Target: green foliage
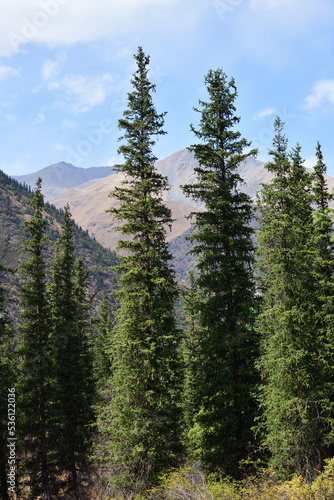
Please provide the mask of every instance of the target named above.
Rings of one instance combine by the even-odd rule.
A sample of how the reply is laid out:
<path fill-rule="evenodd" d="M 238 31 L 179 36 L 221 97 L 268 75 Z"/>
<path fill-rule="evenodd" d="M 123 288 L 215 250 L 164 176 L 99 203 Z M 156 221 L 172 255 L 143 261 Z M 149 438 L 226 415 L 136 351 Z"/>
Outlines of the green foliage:
<path fill-rule="evenodd" d="M 291 152 L 290 160 L 287 151 L 287 141 L 283 133 L 283 124 L 278 117 L 275 123 L 276 134 L 273 148 L 269 153 L 274 160 L 265 166 L 275 177 L 270 183 L 264 185 L 259 199 L 260 229 L 258 236 L 258 251 L 259 287 L 263 305 L 258 324 L 262 340 L 262 352 L 259 364 L 263 381 L 260 398 L 262 410 L 261 424 L 263 433 L 263 442 L 272 454 L 271 462 L 284 478 L 295 471 L 311 479 L 319 468 L 326 453 L 325 446 L 328 435 L 328 423 L 324 411 L 330 394 L 324 384 L 324 358 L 329 362 L 326 352 L 328 340 L 323 330 L 326 320 L 332 325 L 332 317 L 326 316 L 323 303 L 325 290 L 320 284 L 324 277 L 325 268 L 330 265 L 332 274 L 332 250 L 328 247 L 329 235 L 322 224 L 313 224 L 312 204 L 316 203 L 319 211 L 327 209 L 326 198 L 320 170 L 313 175 L 318 179 L 312 194 L 312 176 L 303 168 L 299 145 Z M 327 253 L 327 263 L 325 267 L 321 252 Z M 334 297 L 326 279 L 327 292 Z"/>
<path fill-rule="evenodd" d="M 16 180 L 9 177 L 0 171 L 0 254 L 4 265 L 16 271 L 5 276 L 4 288 L 12 290 L 13 294 L 17 296 L 19 289 L 20 277 L 17 271 L 20 262 L 26 260 L 27 256 L 24 247 L 24 242 L 28 237 L 24 230 L 25 224 L 33 215 L 33 210 L 30 204 L 31 196 L 29 190 L 20 185 Z M 103 247 L 91 238 L 88 234 L 75 224 L 74 229 L 74 235 L 75 257 L 82 256 L 85 265 L 89 268 L 91 279 L 90 290 L 95 289 L 99 290 L 95 297 L 93 306 L 96 311 L 102 299 L 102 293 L 106 294 L 107 302 L 110 307 L 115 308 L 115 302 L 111 292 L 116 288 L 116 274 L 113 268 L 119 262 L 115 253 Z M 43 204 L 43 216 L 48 223 L 45 229 L 45 234 L 50 244 L 44 251 L 48 262 L 52 260 L 54 253 L 54 246 L 60 235 L 60 229 L 63 219 L 63 211 L 47 202 Z M 9 312 L 15 327 L 17 327 L 18 311 L 17 302 L 11 301 Z"/>
<path fill-rule="evenodd" d="M 34 213 L 32 218 L 26 225 L 26 231 L 29 238 L 25 244 L 25 249 L 28 256 L 28 261 L 21 264 L 21 272 L 23 281 L 20 293 L 21 321 L 20 327 L 21 337 L 19 351 L 22 362 L 20 368 L 18 403 L 22 420 L 21 437 L 26 448 L 29 452 L 26 464 L 29 471 L 32 495 L 43 494 L 45 499 L 51 498 L 49 461 L 47 442 L 47 435 L 49 428 L 50 375 L 49 370 L 51 362 L 49 339 L 49 325 L 50 315 L 46 291 L 46 272 L 45 251 L 47 244 L 45 236 L 46 222 L 42 216 L 43 204 L 43 197 L 41 193 L 41 179 L 39 178 L 36 184 L 36 189 L 31 203 Z"/>
<path fill-rule="evenodd" d="M 32 206 L 28 205 L 29 201 L 28 194 L 17 182 L 10 178 L 0 171 L 0 250 L 2 262 L 4 265 L 14 269 L 17 267 L 19 259 L 22 255 L 23 251 L 21 239 L 24 233 L 24 218 L 25 214 L 20 210 L 15 201 L 18 196 L 26 201 L 26 205 L 24 209 L 29 215 L 33 214 Z M 8 275 L 5 280 L 13 281 L 13 275 Z"/>
<path fill-rule="evenodd" d="M 261 227 L 258 235 L 259 251 L 259 287 L 263 296 L 263 308 L 259 320 L 259 328 L 263 341 L 263 351 L 260 365 L 264 380 L 261 397 L 265 429 L 264 441 L 272 454 L 272 463 L 286 474 L 292 473 L 294 469 L 305 472 L 304 468 L 316 458 L 311 456 L 314 443 L 311 436 L 316 417 L 316 408 L 312 408 L 311 401 L 317 401 L 317 397 L 311 397 L 312 383 L 311 363 L 315 361 L 312 345 L 315 341 L 313 320 L 309 312 L 308 303 L 309 291 L 312 285 L 310 271 L 312 263 L 312 257 L 310 245 L 312 232 L 312 219 L 310 185 L 310 176 L 303 167 L 299 152 L 300 148 L 296 148 L 290 165 L 287 150 L 287 142 L 283 133 L 283 125 L 280 120 L 275 119 L 276 135 L 274 141 L 274 149 L 269 152 L 274 160 L 266 166 L 275 176 L 271 183 L 263 186 L 259 202 L 260 220 Z"/>
<path fill-rule="evenodd" d="M 86 458 L 93 431 L 94 416 L 92 406 L 94 397 L 93 368 L 92 352 L 89 339 L 89 314 L 90 302 L 87 296 L 88 280 L 88 275 L 80 258 L 76 261 L 74 256 L 73 233 L 73 227 L 68 205 L 64 211 L 61 239 L 56 243 L 55 257 L 52 267 L 52 282 L 49 288 L 51 316 L 51 337 L 50 341 L 52 352 L 52 371 L 53 379 L 52 383 L 53 423 L 50 439 L 54 441 L 55 459 L 59 469 L 71 472 L 70 487 L 75 498 L 79 498 L 79 487 L 77 473 L 79 467 L 86 463 Z"/>
<path fill-rule="evenodd" d="M 241 179 L 237 171 L 239 164 L 257 151 L 243 152 L 251 144 L 233 129 L 239 123 L 234 104 L 237 94 L 234 79 L 228 80 L 223 70 L 210 71 L 204 80 L 210 98 L 209 102 L 200 101 L 201 115 L 199 131 L 191 127 L 200 142 L 190 148 L 194 153 L 199 165 L 195 170 L 197 178 L 195 184 L 183 186 L 184 192 L 195 200 L 205 202 L 205 211 L 193 213 L 195 220 L 193 224 L 194 231 L 189 239 L 196 244 L 190 251 L 198 257 L 196 285 L 200 293 L 197 305 L 199 315 L 197 367 L 194 387 L 196 387 L 195 405 L 197 410 L 195 420 L 202 429 L 200 446 L 203 462 L 211 469 L 238 475 L 238 462 L 247 456 L 247 446 L 252 437 L 251 429 L 256 407 L 253 393 L 257 378 L 254 367 L 254 360 L 257 354 L 257 339 L 254 327 L 254 285 L 252 271 L 254 249 L 251 237 L 253 232 L 249 225 L 253 215 L 250 198 L 240 190 Z"/>
<path fill-rule="evenodd" d="M 15 355 L 14 346 L 13 328 L 10 322 L 6 308 L 6 297 L 4 289 L 0 281 L 0 382 L 1 380 L 0 389 L 0 495 L 3 500 L 7 500 L 8 496 L 8 492 L 7 473 L 9 472 L 8 465 L 8 415 L 8 389 L 16 389 L 16 382 L 15 365 L 17 365 L 17 360 Z M 6 271 L 0 264 L 0 274 Z"/>
<path fill-rule="evenodd" d="M 334 312 L 333 308 L 334 296 L 334 285 L 333 281 L 334 269 L 334 252 L 333 229 L 332 211 L 329 207 L 329 203 L 333 200 L 334 196 L 328 192 L 325 178 L 326 166 L 324 162 L 320 144 L 317 143 L 316 152 L 317 160 L 313 174 L 313 237 L 312 242 L 314 249 L 313 273 L 314 289 L 313 293 L 315 304 L 315 328 L 317 332 L 317 340 L 319 345 L 318 356 L 318 371 L 320 368 L 321 378 L 318 385 L 323 387 L 319 394 L 319 404 L 324 427 L 322 434 L 323 444 L 323 456 L 334 456 L 334 391 L 333 387 L 334 359 Z"/>
<path fill-rule="evenodd" d="M 183 297 L 185 318 L 185 329 L 181 346 L 184 364 L 183 410 L 183 415 L 185 426 L 185 433 L 187 437 L 189 454 L 196 454 L 199 440 L 193 438 L 198 435 L 192 431 L 195 423 L 194 419 L 197 409 L 196 402 L 197 386 L 196 382 L 197 378 L 198 354 L 198 346 L 200 326 L 200 317 L 198 308 L 198 304 L 200 300 L 200 293 L 197 286 L 194 271 L 192 268 L 189 274 L 190 287 L 185 292 Z"/>
<path fill-rule="evenodd" d="M 194 220 L 187 245 L 193 244 L 190 256 L 197 269 L 189 275 L 190 286 L 183 295 L 183 310 L 172 266 L 171 248 L 166 244 L 166 232 L 173 222 L 171 211 L 163 202 L 163 192 L 169 189 L 168 180 L 156 171 L 153 150 L 157 136 L 163 135 L 164 113 L 158 114 L 151 99 L 156 87 L 148 81 L 149 59 L 140 47 L 134 57 L 137 65 L 123 118 L 119 122 L 124 163 L 116 167 L 124 176 L 124 182 L 111 193 L 120 203 L 110 211 L 119 223 L 121 258 L 101 247 L 71 221 L 68 205 L 62 212 L 43 200 L 40 178 L 29 203 L 31 190 L 0 172 L 0 474 L 0 497 L 8 500 L 7 400 L 8 388 L 15 387 L 19 411 L 17 415 L 21 490 L 21 498 L 97 498 L 97 491 L 80 485 L 83 472 L 87 472 L 94 437 L 101 498 L 165 499 L 286 500 L 328 500 L 334 498 L 334 456 L 334 260 L 333 211 L 325 179 L 326 167 L 319 142 L 316 149 L 317 162 L 311 175 L 304 168 L 299 144 L 289 154 L 281 120 L 276 118 L 271 160 L 265 167 L 275 178 L 264 186 L 258 200 L 259 217 L 257 277 L 259 299 L 255 299 L 253 231 L 250 226 L 254 216 L 250 198 L 242 192 L 238 166 L 255 152 L 236 129 L 240 119 L 235 116 L 237 92 L 233 78 L 229 81 L 221 69 L 210 71 L 205 78 L 209 102 L 200 101 L 199 129 L 191 128 L 199 142 L 191 147 L 198 162 L 195 184 L 183 186 L 184 193 L 205 206 L 205 210 L 191 214 Z M 9 318 L 19 309 L 9 296 L 20 290 L 19 338 Z M 185 457 L 182 443 L 186 444 L 187 460 L 200 460 L 192 466 L 175 469 Z M 114 317 L 115 301 L 109 291 L 117 286 L 120 307 Z M 180 239 L 173 244 L 180 255 L 187 250 Z M 16 267 L 20 261 L 20 278 L 4 266 Z M 92 316 L 93 287 L 99 296 Z M 262 460 L 269 455 L 269 467 L 261 470 Z M 263 444 L 258 448 L 252 427 Z M 113 268 L 119 262 L 117 284 Z M 85 266 L 89 266 L 93 278 L 91 284 Z M 258 476 L 246 476 L 251 466 Z M 183 336 L 177 324 L 184 326 Z"/>
<path fill-rule="evenodd" d="M 98 311 L 98 317 L 94 324 L 97 332 L 97 336 L 94 345 L 94 372 L 98 387 L 102 388 L 107 380 L 111 377 L 112 371 L 113 354 L 114 334 L 113 327 L 114 329 L 114 322 L 112 318 L 110 310 L 107 304 L 105 294 Z"/>
<path fill-rule="evenodd" d="M 112 385 L 113 393 L 111 404 L 110 444 L 113 462 L 120 465 L 131 481 L 144 484 L 151 481 L 160 471 L 177 463 L 180 451 L 179 406 L 180 391 L 178 349 L 180 334 L 175 324 L 173 309 L 177 295 L 177 288 L 171 264 L 171 256 L 166 243 L 166 227 L 172 224 L 171 212 L 162 202 L 162 192 L 168 188 L 167 179 L 157 172 L 154 165 L 156 158 L 153 154 L 154 137 L 165 133 L 162 129 L 164 114 L 156 114 L 151 95 L 155 88 L 147 78 L 149 60 L 140 47 L 135 57 L 137 68 L 132 80 L 133 90 L 128 96 L 128 107 L 119 123 L 119 127 L 124 130 L 123 145 L 118 149 L 125 159 L 125 164 L 117 168 L 126 175 L 123 185 L 115 188 L 111 194 L 121 202 L 119 207 L 109 210 L 122 225 L 117 229 L 130 239 L 121 239 L 118 246 L 123 252 L 120 265 L 119 292 L 120 309 L 116 316 Z"/>

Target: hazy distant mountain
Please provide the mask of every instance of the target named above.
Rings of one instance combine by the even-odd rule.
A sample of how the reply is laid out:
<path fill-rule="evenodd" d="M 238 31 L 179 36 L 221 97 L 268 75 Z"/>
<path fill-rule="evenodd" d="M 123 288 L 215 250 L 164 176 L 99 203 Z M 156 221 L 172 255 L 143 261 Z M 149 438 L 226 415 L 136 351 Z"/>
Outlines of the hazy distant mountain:
<path fill-rule="evenodd" d="M 42 190 L 46 200 L 51 202 L 58 196 L 68 189 L 78 186 L 91 180 L 105 177 L 113 173 L 113 167 L 92 167 L 87 169 L 76 167 L 71 164 L 63 162 L 60 162 L 49 166 L 37 172 L 31 174 L 18 176 L 13 176 L 17 181 L 28 186 L 34 187 L 38 177 L 41 177 L 43 182 L 43 188 Z"/>
<path fill-rule="evenodd" d="M 98 167 L 84 168 L 76 167 L 71 164 L 63 162 L 59 162 L 34 173 L 20 176 L 13 176 L 14 179 L 29 186 L 34 187 L 38 176 L 43 179 L 42 190 L 46 200 L 51 202 L 71 188 L 81 187 L 88 182 L 103 179 L 115 173 L 113 167 Z M 192 153 L 185 149 L 175 153 L 164 159 L 157 161 L 156 165 L 159 171 L 164 175 L 168 177 L 171 189 L 166 195 L 166 200 L 175 201 L 179 201 L 187 205 L 194 206 L 194 202 L 185 196 L 182 191 L 180 185 L 195 182 L 194 167 L 198 164 Z M 252 159 L 250 159 L 241 166 L 240 170 L 241 176 L 247 181 L 246 191 L 254 198 L 260 182 L 267 181 L 269 177 L 267 171 L 263 169 L 263 163 Z"/>

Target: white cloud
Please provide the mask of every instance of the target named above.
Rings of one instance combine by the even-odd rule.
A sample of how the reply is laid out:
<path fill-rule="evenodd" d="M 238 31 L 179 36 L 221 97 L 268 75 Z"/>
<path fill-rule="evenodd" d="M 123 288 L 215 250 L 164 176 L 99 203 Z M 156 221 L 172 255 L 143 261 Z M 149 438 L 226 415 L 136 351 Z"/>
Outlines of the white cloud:
<path fill-rule="evenodd" d="M 7 114 L 3 112 L 0 111 L 0 116 L 2 121 L 6 121 L 9 124 L 15 123 L 17 120 L 17 116 L 13 114 Z"/>
<path fill-rule="evenodd" d="M 62 126 L 65 128 L 71 129 L 76 127 L 76 123 L 72 121 L 65 119 L 64 121 L 63 119 Z"/>
<path fill-rule="evenodd" d="M 19 75 L 19 71 L 11 67 L 7 66 L 0 66 L 0 81 L 13 76 L 17 76 Z"/>
<path fill-rule="evenodd" d="M 35 120 L 35 123 L 38 124 L 43 123 L 45 120 L 46 119 L 44 114 L 43 113 L 39 113 Z"/>
<path fill-rule="evenodd" d="M 8 124 L 9 123 L 14 123 L 18 120 L 17 119 L 16 115 L 12 114 L 6 114 L 4 117 Z"/>
<path fill-rule="evenodd" d="M 101 103 L 105 100 L 108 93 L 112 87 L 113 77 L 108 73 L 98 77 L 94 77 L 77 74 L 68 75 L 58 82 L 52 82 L 48 85 L 49 90 L 57 90 L 66 94 L 70 100 L 71 109 L 76 112 L 83 112 L 88 110 L 92 107 Z"/>
<path fill-rule="evenodd" d="M 313 169 L 317 162 L 317 157 L 315 156 L 311 156 L 307 158 L 306 158 L 303 164 L 306 168 L 310 168 Z"/>
<path fill-rule="evenodd" d="M 328 105 L 332 108 L 334 104 L 334 79 L 332 80 L 320 80 L 314 84 L 312 93 L 307 96 L 305 100 L 305 104 L 306 108 L 310 111 L 323 106 Z"/>
<path fill-rule="evenodd" d="M 110 74 L 106 74 L 101 78 L 91 78 L 81 75 L 74 75 L 66 77 L 63 81 L 62 85 L 67 93 L 75 96 L 77 100 L 77 104 L 80 108 L 82 106 L 85 108 L 94 106 L 101 103 L 105 100 L 108 88 L 112 82 L 112 78 Z"/>
<path fill-rule="evenodd" d="M 265 117 L 273 115 L 276 111 L 276 109 L 274 108 L 269 107 L 265 109 L 256 113 L 253 117 L 253 120 L 257 120 Z"/>
<path fill-rule="evenodd" d="M 44 80 L 48 80 L 56 76 L 59 72 L 62 65 L 63 65 L 67 58 L 67 56 L 65 52 L 61 52 L 57 57 L 55 60 L 47 60 L 44 64 L 42 70 L 42 76 Z"/>
<path fill-rule="evenodd" d="M 60 83 L 58 82 L 50 82 L 48 85 L 48 89 L 51 90 L 56 90 L 60 88 Z"/>
<path fill-rule="evenodd" d="M 183 0 L 125 0 L 118 2 L 107 0 L 99 0 L 98 5 L 90 0 L 1 0 L 0 7 L 0 31 L 2 35 L 0 41 L 0 55 L 9 56 L 21 49 L 25 44 L 40 42 L 54 46 L 58 44 L 71 44 L 79 42 L 84 42 L 106 38 L 113 41 L 119 35 L 131 32 L 134 28 L 140 26 L 144 23 L 149 23 L 152 16 L 159 15 L 154 7 L 164 8 L 172 7 L 177 4 L 183 5 Z M 174 9 L 169 9 L 169 17 L 176 16 Z M 184 12 L 185 20 L 187 19 L 186 12 Z"/>
<path fill-rule="evenodd" d="M 44 80 L 48 80 L 49 79 L 57 73 L 58 62 L 49 60 L 45 62 L 42 71 L 42 75 Z"/>

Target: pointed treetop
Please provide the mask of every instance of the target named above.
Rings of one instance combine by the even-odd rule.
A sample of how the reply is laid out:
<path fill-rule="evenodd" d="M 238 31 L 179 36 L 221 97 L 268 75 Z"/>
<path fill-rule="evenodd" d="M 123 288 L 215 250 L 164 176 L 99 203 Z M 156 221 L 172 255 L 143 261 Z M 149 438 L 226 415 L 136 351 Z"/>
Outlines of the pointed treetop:
<path fill-rule="evenodd" d="M 156 142 L 153 137 L 166 134 L 163 129 L 165 112 L 160 114 L 157 113 L 152 100 L 152 92 L 155 92 L 155 84 L 151 83 L 148 78 L 149 66 L 149 56 L 145 55 L 141 47 L 139 47 L 137 54 L 133 56 L 137 63 L 137 68 L 131 81 L 133 87 L 132 91 L 128 93 L 128 106 L 118 123 L 118 127 L 124 130 L 124 134 L 118 139 L 125 143 L 119 147 L 118 152 L 125 158 L 125 164 L 116 166 L 117 170 L 134 177 L 144 170 L 148 170 L 151 174 L 153 164 L 157 159 L 152 152 L 152 148 Z"/>
<path fill-rule="evenodd" d="M 272 158 L 272 161 L 267 163 L 265 166 L 267 170 L 275 174 L 277 177 L 282 178 L 286 176 L 290 170 L 290 164 L 287 151 L 288 141 L 284 133 L 284 127 L 285 123 L 277 116 L 274 123 L 275 136 L 273 142 L 273 149 L 270 149 L 268 153 Z"/>

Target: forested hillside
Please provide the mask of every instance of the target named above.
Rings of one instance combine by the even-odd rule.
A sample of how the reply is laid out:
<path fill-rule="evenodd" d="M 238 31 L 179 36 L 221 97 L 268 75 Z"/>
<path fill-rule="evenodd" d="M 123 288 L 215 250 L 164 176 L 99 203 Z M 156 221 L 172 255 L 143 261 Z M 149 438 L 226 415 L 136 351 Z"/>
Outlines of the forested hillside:
<path fill-rule="evenodd" d="M 31 219 L 33 211 L 29 204 L 32 194 L 31 188 L 23 186 L 0 171 L 0 257 L 2 265 L 10 268 L 14 272 L 1 276 L 7 286 L 16 294 L 19 290 L 20 278 L 18 274 L 18 264 L 26 258 L 23 248 L 25 222 Z M 116 286 L 116 276 L 112 269 L 117 263 L 117 258 L 115 253 L 103 247 L 88 235 L 88 232 L 75 225 L 74 237 L 76 254 L 82 256 L 84 262 L 90 273 L 90 289 L 93 293 L 100 291 L 95 302 L 96 306 L 101 302 L 101 291 L 105 292 L 108 297 L 108 302 L 111 306 L 110 293 Z M 53 254 L 54 245 L 59 238 L 62 220 L 62 210 L 57 209 L 49 203 L 44 203 L 43 212 L 47 221 L 46 235 L 50 242 L 50 247 L 47 251 L 50 258 Z"/>

